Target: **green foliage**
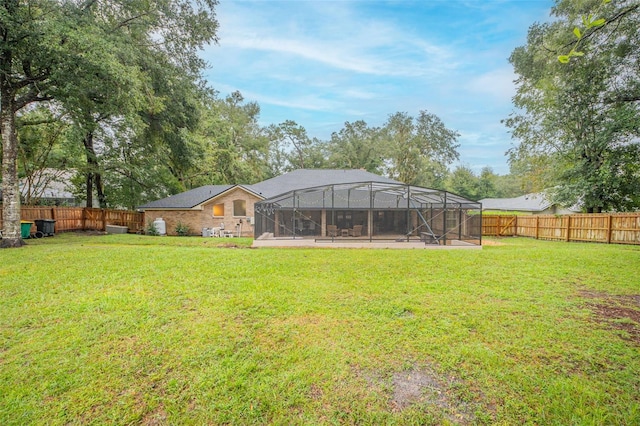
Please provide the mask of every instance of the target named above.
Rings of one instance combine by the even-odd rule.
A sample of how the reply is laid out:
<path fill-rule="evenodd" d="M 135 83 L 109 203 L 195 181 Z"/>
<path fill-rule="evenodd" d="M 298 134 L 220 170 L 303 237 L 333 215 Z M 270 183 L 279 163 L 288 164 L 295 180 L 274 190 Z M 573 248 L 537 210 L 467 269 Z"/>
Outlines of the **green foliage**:
<path fill-rule="evenodd" d="M 156 82 L 175 83 L 168 75 L 183 75 L 192 86 L 198 86 L 200 72 L 205 65 L 197 54 L 204 45 L 216 40 L 217 23 L 214 12 L 217 0 L 159 0 L 152 2 L 138 0 L 123 2 L 96 0 L 83 2 L 36 0 L 27 2 L 8 0 L 0 3 L 0 28 L 2 35 L 0 62 L 0 115 L 3 143 L 3 168 L 4 196 L 3 211 L 13 245 L 19 244 L 19 195 L 15 165 L 18 154 L 18 141 L 15 123 L 18 111 L 35 102 L 54 101 L 47 106 L 57 113 L 63 109 L 75 126 L 86 155 L 86 164 L 80 171 L 85 177 L 86 201 L 91 204 L 94 187 L 103 208 L 108 201 L 103 176 L 107 169 L 102 162 L 101 154 L 116 156 L 109 152 L 102 153 L 96 147 L 115 132 L 126 141 L 134 139 L 145 122 L 140 117 L 167 112 L 162 119 L 164 128 L 173 127 L 162 134 L 174 162 L 165 162 L 179 183 L 185 181 L 178 158 L 190 165 L 189 138 L 185 136 L 185 129 L 189 129 L 191 108 L 189 102 L 178 102 L 192 99 L 191 93 L 179 92 L 181 99 L 176 93 L 158 92 Z M 149 182 L 134 179 L 129 167 L 119 176 L 144 188 Z M 152 70 L 169 70 L 161 74 L 153 74 Z M 133 205 L 136 200 L 127 200 L 121 204 Z M 177 103 L 176 110 L 169 109 Z"/>
<path fill-rule="evenodd" d="M 81 236 L 67 233 L 28 242 L 27 248 L 3 253 L 0 269 L 0 327 L 3 345 L 0 375 L 0 424 L 302 424 L 639 424 L 637 326 L 630 319 L 601 317 L 606 305 L 613 303 L 616 312 L 637 313 L 639 247 L 553 242 L 514 238 L 495 239 L 481 250 L 452 251 L 327 249 L 223 249 L 215 246 L 232 241 L 207 238 L 148 238 L 136 235 Z M 420 371 L 431 379 L 413 382 L 423 396 L 401 407 L 393 403 L 405 379 Z M 55 259 L 56 273 L 33 265 L 49 265 Z M 233 243 L 245 245 L 245 239 L 233 239 Z"/>
<path fill-rule="evenodd" d="M 160 236 L 160 233 L 154 221 L 149 221 L 146 228 L 145 229 L 145 234 L 151 236 Z"/>
<path fill-rule="evenodd" d="M 383 170 L 385 155 L 385 150 L 383 145 L 382 136 L 379 128 L 371 128 L 367 126 L 366 122 L 360 120 L 353 123 L 345 122 L 344 127 L 338 132 L 332 133 L 330 142 L 327 148 L 330 154 L 329 161 L 331 167 L 338 169 L 363 169 L 375 174 L 382 174 Z"/>
<path fill-rule="evenodd" d="M 588 38 L 580 31 L 585 58 L 567 65 L 559 63 L 551 54 L 566 45 L 566 28 L 590 6 L 573 0 L 558 1 L 554 11 L 558 19 L 552 23 L 532 25 L 529 31 L 527 45 L 515 49 L 510 58 L 518 77 L 518 90 L 513 102 L 518 111 L 504 121 L 520 144 L 508 152 L 513 171 L 518 170 L 525 173 L 522 180 L 529 178 L 536 190 L 548 189 L 553 201 L 566 205 L 582 204 L 587 211 L 616 210 L 631 210 L 639 208 L 634 188 L 640 187 L 640 177 L 634 165 L 640 153 L 640 111 L 636 102 L 640 97 L 640 81 L 638 75 L 640 6 L 614 2 L 606 10 L 607 15 L 616 20 L 616 26 L 599 27 L 589 20 L 593 27 Z"/>
<path fill-rule="evenodd" d="M 325 143 L 315 138 L 311 138 L 308 136 L 305 128 L 294 121 L 290 120 L 286 121 L 277 125 L 271 125 L 267 130 L 269 139 L 271 143 L 271 150 L 275 151 L 280 163 L 272 167 L 272 172 L 276 174 L 297 169 L 303 169 L 307 168 L 311 169 L 324 168 L 326 163 Z"/>
<path fill-rule="evenodd" d="M 403 112 L 391 114 L 382 129 L 383 151 L 388 164 L 388 175 L 402 182 L 410 184 L 431 187 L 441 187 L 447 172 L 447 166 L 459 158 L 457 139 L 460 135 L 455 131 L 448 129 L 437 116 L 426 111 L 421 111 L 416 119 Z"/>
<path fill-rule="evenodd" d="M 582 16 L 582 21 L 583 29 L 586 31 L 601 27 L 607 24 L 606 18 L 597 18 L 603 11 L 603 7 L 612 2 L 609 0 L 603 0 L 593 12 Z M 580 45 L 584 38 L 590 35 L 583 33 L 579 27 L 574 27 L 573 30 L 576 40 L 572 46 L 571 50 L 565 55 L 558 55 L 558 61 L 564 64 L 569 63 L 572 57 L 583 57 L 585 53 L 579 50 Z"/>
<path fill-rule="evenodd" d="M 69 144 L 70 124 L 65 118 L 59 115 L 54 115 L 50 109 L 39 106 L 23 113 L 16 119 L 16 126 L 18 141 L 18 154 L 19 176 L 24 180 L 22 204 L 32 205 L 42 203 L 41 198 L 51 194 L 44 194 L 47 187 L 54 182 L 63 184 L 68 183 L 69 173 L 64 171 L 73 167 L 80 153 Z"/>
<path fill-rule="evenodd" d="M 204 151 L 204 158 L 201 164 L 196 168 L 206 181 L 201 180 L 202 184 L 211 183 L 221 184 L 254 183 L 271 177 L 268 170 L 269 154 L 269 141 L 264 130 L 258 123 L 260 111 L 259 105 L 254 102 L 245 102 L 244 98 L 241 93 L 236 91 L 223 99 L 209 98 L 203 111 L 203 118 L 197 136 Z"/>
<path fill-rule="evenodd" d="M 178 222 L 175 227 L 175 231 L 178 236 L 189 236 L 191 231 L 190 227 L 188 225 L 181 223 L 183 222 Z"/>
<path fill-rule="evenodd" d="M 445 189 L 451 192 L 462 196 L 471 200 L 477 201 L 485 197 L 479 197 L 479 180 L 469 166 L 462 165 L 455 168 L 453 172 L 448 175 L 445 181 Z"/>
<path fill-rule="evenodd" d="M 511 198 L 524 194 L 523 190 L 520 186 L 516 177 L 512 175 L 508 175 L 504 176 L 496 175 L 490 167 L 484 167 L 478 177 L 469 166 L 462 165 L 455 168 L 453 172 L 449 173 L 445 181 L 444 189 L 472 200 L 476 201 L 486 198 Z"/>

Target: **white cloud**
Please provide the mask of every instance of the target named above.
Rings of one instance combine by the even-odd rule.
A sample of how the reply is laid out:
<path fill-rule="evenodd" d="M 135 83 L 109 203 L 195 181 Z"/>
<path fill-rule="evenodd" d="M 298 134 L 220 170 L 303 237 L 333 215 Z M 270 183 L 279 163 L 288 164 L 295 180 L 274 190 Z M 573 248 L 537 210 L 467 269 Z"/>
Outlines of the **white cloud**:
<path fill-rule="evenodd" d="M 499 68 L 486 73 L 482 74 L 474 78 L 468 83 L 467 88 L 472 92 L 483 95 L 487 95 L 502 101 L 509 102 L 515 94 L 516 88 L 514 81 L 517 78 L 510 66 L 508 67 Z"/>
<path fill-rule="evenodd" d="M 442 72 L 455 66 L 448 48 L 436 44 L 380 19 L 357 17 L 347 2 L 330 2 L 331 7 L 324 7 L 327 3 L 323 2 L 321 7 L 313 2 L 295 3 L 296 10 L 303 9 L 302 15 L 313 14 L 313 22 L 306 20 L 302 24 L 295 19 L 300 19 L 299 14 L 274 16 L 273 10 L 264 4 L 238 2 L 231 4 L 232 16 L 225 14 L 221 17 L 220 47 L 276 53 L 283 55 L 289 62 L 296 58 L 316 62 L 336 69 L 358 73 L 383 76 L 425 77 Z M 254 14 L 252 9 L 258 7 L 260 12 Z M 273 19 L 278 19 L 278 24 L 274 25 Z"/>

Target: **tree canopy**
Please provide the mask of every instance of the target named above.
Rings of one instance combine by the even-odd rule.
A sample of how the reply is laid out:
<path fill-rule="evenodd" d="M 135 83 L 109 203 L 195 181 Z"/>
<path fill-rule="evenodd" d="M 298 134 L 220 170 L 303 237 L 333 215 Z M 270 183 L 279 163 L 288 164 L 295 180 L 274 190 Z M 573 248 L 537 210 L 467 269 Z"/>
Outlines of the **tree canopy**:
<path fill-rule="evenodd" d="M 570 61 L 558 61 L 556 54 L 571 45 L 574 34 L 570 30 L 599 2 L 591 1 L 559 0 L 553 10 L 556 19 L 552 23 L 534 23 L 529 30 L 527 44 L 515 49 L 510 58 L 516 72 L 518 88 L 513 102 L 517 109 L 505 122 L 519 144 L 508 152 L 511 164 L 530 176 L 536 190 L 546 189 L 554 201 L 567 205 L 580 204 L 589 212 L 608 210 L 631 210 L 640 207 L 637 189 L 640 185 L 637 163 L 640 156 L 640 121 L 638 52 L 640 48 L 640 10 L 635 3 L 624 1 L 611 2 L 601 9 L 605 22 L 616 20 L 616 25 L 600 25 L 592 28 L 587 37 L 581 37 L 580 54 L 572 56 Z"/>
<path fill-rule="evenodd" d="M 37 102 L 49 102 L 52 108 L 64 108 L 81 132 L 87 158 L 87 193 L 91 194 L 95 176 L 99 192 L 102 185 L 94 138 L 98 127 L 113 127 L 115 122 L 130 119 L 136 111 L 152 108 L 162 109 L 163 99 L 151 91 L 150 77 L 140 62 L 141 58 L 151 57 L 179 68 L 184 75 L 196 76 L 205 64 L 196 53 L 202 46 L 216 40 L 217 23 L 214 12 L 216 0 L 99 1 L 3 0 L 0 4 L 0 122 L 3 146 L 2 182 L 4 227 L 2 246 L 20 246 L 20 194 L 18 186 L 18 144 L 16 116 L 25 107 Z"/>

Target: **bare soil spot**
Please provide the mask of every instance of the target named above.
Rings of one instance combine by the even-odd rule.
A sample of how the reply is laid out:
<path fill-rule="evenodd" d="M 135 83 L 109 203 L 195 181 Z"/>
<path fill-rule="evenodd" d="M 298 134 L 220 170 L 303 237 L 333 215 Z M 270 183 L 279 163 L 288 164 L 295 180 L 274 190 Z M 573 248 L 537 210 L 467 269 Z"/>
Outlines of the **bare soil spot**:
<path fill-rule="evenodd" d="M 69 231 L 75 236 L 87 237 L 90 236 L 102 236 L 107 235 L 107 232 L 95 230 L 85 230 L 83 231 Z"/>
<path fill-rule="evenodd" d="M 236 244 L 232 243 L 219 243 L 221 244 L 217 244 L 216 247 L 221 248 L 238 248 L 240 247 Z"/>
<path fill-rule="evenodd" d="M 167 423 L 168 416 L 161 404 L 157 409 L 151 412 L 147 413 L 141 421 L 141 425 L 146 426 L 156 426 L 168 424 Z"/>
<path fill-rule="evenodd" d="M 415 366 L 409 370 L 394 373 L 389 377 L 384 377 L 375 372 L 367 372 L 359 371 L 358 375 L 364 378 L 372 390 L 379 390 L 384 389 L 388 395 L 391 411 L 403 411 L 415 405 L 421 405 L 451 423 L 458 425 L 465 425 L 473 423 L 475 419 L 474 412 L 477 404 L 463 401 L 457 391 L 463 383 L 452 377 L 440 374 L 428 366 L 419 367 Z"/>
<path fill-rule="evenodd" d="M 323 396 L 324 395 L 323 391 L 318 385 L 314 384 L 312 384 L 310 390 L 309 395 L 311 399 L 316 400 L 320 400 Z"/>
<path fill-rule="evenodd" d="M 640 346 L 640 295 L 612 295 L 607 293 L 583 290 L 579 292 L 579 296 L 590 301 L 585 304 L 593 313 L 593 319 L 597 322 L 605 325 L 610 328 L 625 331 L 627 339 Z"/>
<path fill-rule="evenodd" d="M 485 246 L 501 246 L 505 245 L 504 243 L 497 241 L 487 240 L 483 239 L 482 241 L 482 245 Z"/>

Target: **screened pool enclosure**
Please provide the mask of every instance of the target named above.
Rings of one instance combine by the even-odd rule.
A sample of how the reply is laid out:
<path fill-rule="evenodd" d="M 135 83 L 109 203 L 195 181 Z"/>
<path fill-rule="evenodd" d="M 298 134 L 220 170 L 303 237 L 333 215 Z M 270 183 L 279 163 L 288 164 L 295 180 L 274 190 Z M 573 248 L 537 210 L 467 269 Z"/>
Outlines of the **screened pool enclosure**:
<path fill-rule="evenodd" d="M 393 183 L 363 182 L 328 185 L 290 191 L 255 204 L 255 237 L 260 239 L 273 238 L 313 238 L 317 240 L 360 240 L 422 241 L 428 244 L 450 245 L 454 244 L 481 244 L 481 204 L 445 191 Z"/>

